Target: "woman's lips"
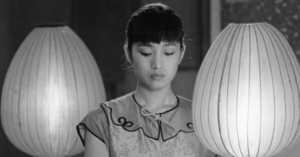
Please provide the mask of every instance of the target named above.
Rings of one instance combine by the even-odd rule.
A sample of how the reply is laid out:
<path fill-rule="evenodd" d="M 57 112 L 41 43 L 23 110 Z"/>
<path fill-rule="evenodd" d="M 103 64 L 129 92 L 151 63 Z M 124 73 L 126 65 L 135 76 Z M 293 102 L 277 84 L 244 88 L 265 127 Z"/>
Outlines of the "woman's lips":
<path fill-rule="evenodd" d="M 150 78 L 157 80 L 163 79 L 165 75 L 163 74 L 155 73 L 149 76 L 152 77 Z"/>

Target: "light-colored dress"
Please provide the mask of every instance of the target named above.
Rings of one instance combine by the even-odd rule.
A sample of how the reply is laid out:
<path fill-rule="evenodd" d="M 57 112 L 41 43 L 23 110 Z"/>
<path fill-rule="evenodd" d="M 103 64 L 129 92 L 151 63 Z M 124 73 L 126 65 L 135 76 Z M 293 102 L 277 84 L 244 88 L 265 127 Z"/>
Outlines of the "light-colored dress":
<path fill-rule="evenodd" d="M 176 107 L 162 113 L 155 114 L 150 112 L 137 103 L 133 93 L 131 93 L 121 97 L 107 102 L 100 105 L 89 113 L 78 125 L 77 128 L 78 133 L 83 143 L 86 131 L 88 130 L 99 139 L 106 144 L 110 157 L 202 157 L 203 153 L 205 149 L 196 136 L 193 128 L 192 119 L 192 111 L 191 101 L 177 95 L 177 103 Z"/>

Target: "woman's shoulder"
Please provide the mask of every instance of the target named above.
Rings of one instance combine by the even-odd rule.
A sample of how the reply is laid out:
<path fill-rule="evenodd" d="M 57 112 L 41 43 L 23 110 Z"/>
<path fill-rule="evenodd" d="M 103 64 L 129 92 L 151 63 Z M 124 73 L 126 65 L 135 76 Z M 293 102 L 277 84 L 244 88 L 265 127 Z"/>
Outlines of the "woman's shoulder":
<path fill-rule="evenodd" d="M 110 114 L 110 110 L 113 110 L 121 112 L 124 111 L 124 108 L 128 107 L 129 103 L 130 105 L 131 93 L 124 95 L 114 99 L 112 99 L 108 101 L 100 103 L 100 104 L 91 110 L 89 111 L 88 115 L 93 117 L 97 117 L 102 116 L 106 114 Z"/>
<path fill-rule="evenodd" d="M 101 105 L 105 107 L 104 108 L 112 110 L 117 113 L 120 113 L 125 111 L 129 109 L 134 107 L 133 102 L 132 93 L 127 93 L 129 94 L 124 95 L 108 101 L 101 104 Z"/>
<path fill-rule="evenodd" d="M 177 95 L 178 101 L 178 108 L 182 110 L 187 110 L 185 111 L 191 112 L 192 108 L 192 101 L 189 99 L 179 95 Z"/>
<path fill-rule="evenodd" d="M 121 96 L 103 103 L 100 105 L 105 112 L 108 116 L 109 118 L 110 119 L 116 123 L 118 123 L 119 119 L 123 117 L 129 119 L 133 119 L 131 118 L 135 116 L 133 115 L 138 115 L 138 108 L 134 101 L 133 97 L 133 93 L 128 93 L 128 94 Z"/>
<path fill-rule="evenodd" d="M 117 105 L 118 106 L 122 105 L 126 105 L 132 103 L 132 93 L 127 93 L 129 94 L 126 94 L 122 96 L 118 97 L 114 99 L 112 99 L 103 103 L 104 104 L 108 107 L 113 107 Z"/>
<path fill-rule="evenodd" d="M 193 102 L 189 99 L 179 95 L 177 95 L 178 98 L 180 103 L 184 105 L 191 105 L 192 103 Z"/>

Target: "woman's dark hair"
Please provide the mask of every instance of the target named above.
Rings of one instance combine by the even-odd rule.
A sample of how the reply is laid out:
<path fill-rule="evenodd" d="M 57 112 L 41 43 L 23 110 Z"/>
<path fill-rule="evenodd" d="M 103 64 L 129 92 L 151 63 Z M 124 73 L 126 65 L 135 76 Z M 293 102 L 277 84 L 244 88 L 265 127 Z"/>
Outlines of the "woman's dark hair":
<path fill-rule="evenodd" d="M 126 43 L 130 52 L 133 43 L 149 43 L 151 42 L 156 43 L 160 43 L 161 41 L 170 42 L 179 42 L 182 48 L 184 37 L 184 29 L 182 21 L 179 15 L 177 14 L 169 7 L 160 3 L 156 3 L 152 4 L 149 4 L 142 7 L 132 14 L 127 24 L 126 33 Z"/>

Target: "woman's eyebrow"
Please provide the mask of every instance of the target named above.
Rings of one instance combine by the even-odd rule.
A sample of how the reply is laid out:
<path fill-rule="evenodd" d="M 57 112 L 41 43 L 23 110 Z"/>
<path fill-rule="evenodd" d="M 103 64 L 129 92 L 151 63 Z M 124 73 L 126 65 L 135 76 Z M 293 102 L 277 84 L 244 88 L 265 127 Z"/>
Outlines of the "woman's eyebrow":
<path fill-rule="evenodd" d="M 138 43 L 137 46 L 139 47 L 144 46 L 148 47 L 152 47 L 152 45 L 148 43 Z"/>
<path fill-rule="evenodd" d="M 164 46 L 176 46 L 176 43 L 174 42 L 167 42 L 169 43 L 165 43 Z"/>

